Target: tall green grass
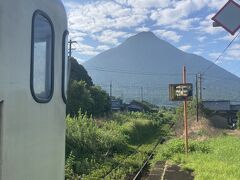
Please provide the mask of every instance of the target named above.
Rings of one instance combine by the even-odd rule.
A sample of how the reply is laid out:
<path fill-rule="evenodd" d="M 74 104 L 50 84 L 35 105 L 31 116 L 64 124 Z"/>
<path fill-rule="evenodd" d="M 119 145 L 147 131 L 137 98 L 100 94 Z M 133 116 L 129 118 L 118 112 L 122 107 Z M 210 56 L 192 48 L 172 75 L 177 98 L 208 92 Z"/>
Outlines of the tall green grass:
<path fill-rule="evenodd" d="M 79 116 L 73 118 L 67 117 L 66 122 L 67 122 L 66 137 L 66 162 L 65 169 L 66 179 L 71 179 L 83 177 L 86 179 L 99 178 L 103 176 L 120 162 L 124 162 L 122 170 L 120 169 L 112 174 L 109 178 L 118 177 L 121 179 L 131 172 L 134 172 L 140 165 L 151 149 L 152 145 L 155 144 L 160 135 L 167 133 L 168 128 L 163 129 L 163 124 L 168 119 L 164 119 L 162 114 L 156 113 L 152 114 L 138 113 L 115 113 L 111 119 L 103 121 L 97 121 L 79 113 Z M 145 148 L 149 151 L 143 151 L 137 152 L 136 148 L 144 143 L 146 144 L 140 148 Z M 133 156 L 129 156 L 132 154 L 136 154 Z"/>
<path fill-rule="evenodd" d="M 184 168 L 194 170 L 194 175 L 196 180 L 240 180 L 240 173 L 239 169 L 240 165 L 240 140 L 238 137 L 226 136 L 222 136 L 217 138 L 212 138 L 204 142 L 200 142 L 194 141 L 190 144 L 190 152 L 187 157 L 184 153 L 184 145 L 182 140 L 173 140 L 166 144 L 158 148 L 158 153 L 153 161 L 153 165 L 157 160 L 170 160 L 174 163 L 179 164 Z"/>

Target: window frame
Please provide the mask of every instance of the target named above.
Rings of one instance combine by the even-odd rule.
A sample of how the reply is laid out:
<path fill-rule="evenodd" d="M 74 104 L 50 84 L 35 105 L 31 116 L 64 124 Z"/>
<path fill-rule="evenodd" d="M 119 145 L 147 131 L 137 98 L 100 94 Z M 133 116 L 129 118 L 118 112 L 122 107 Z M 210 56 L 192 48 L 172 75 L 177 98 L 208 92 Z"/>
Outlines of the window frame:
<path fill-rule="evenodd" d="M 32 18 L 32 22 L 31 39 L 31 52 L 30 71 L 30 88 L 32 96 L 35 101 L 39 103 L 46 103 L 50 102 L 53 96 L 54 88 L 54 58 L 55 48 L 54 50 L 55 44 L 55 33 L 53 23 L 50 17 L 44 11 L 40 10 L 36 10 L 33 14 Z M 51 38 L 52 43 L 51 44 L 51 57 L 50 61 L 51 65 L 50 74 L 51 78 L 50 93 L 48 97 L 43 99 L 44 98 L 39 98 L 36 94 L 34 90 L 34 50 L 35 38 L 34 40 L 35 25 L 34 27 L 36 16 L 39 15 L 47 19 L 49 24 L 51 28 L 52 37 Z"/>
<path fill-rule="evenodd" d="M 65 104 L 67 103 L 67 98 L 65 92 L 67 87 L 65 87 L 65 77 L 67 73 L 65 70 L 65 66 L 66 64 L 65 65 L 66 58 L 65 60 L 66 56 L 65 51 L 66 46 L 68 47 L 68 41 L 66 45 L 66 39 L 66 38 L 69 34 L 68 30 L 65 30 L 62 37 L 62 97 Z M 67 61 L 69 61 L 68 56 L 67 57 Z"/>

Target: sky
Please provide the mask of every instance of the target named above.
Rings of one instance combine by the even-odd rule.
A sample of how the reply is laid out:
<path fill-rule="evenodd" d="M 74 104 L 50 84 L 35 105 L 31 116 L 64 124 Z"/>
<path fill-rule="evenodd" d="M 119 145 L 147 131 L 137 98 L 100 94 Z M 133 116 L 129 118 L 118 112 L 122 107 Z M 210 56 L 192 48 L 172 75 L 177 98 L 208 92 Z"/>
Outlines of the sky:
<path fill-rule="evenodd" d="M 74 46 L 73 56 L 77 58 L 80 63 L 87 61 L 98 54 L 109 49 L 117 46 L 131 36 L 143 31 L 151 31 L 160 38 L 170 43 L 176 47 L 186 52 L 199 55 L 211 61 L 215 62 L 216 59 L 234 37 L 220 27 L 212 27 L 212 18 L 228 0 L 62 0 L 65 6 L 68 16 L 68 25 L 71 39 L 78 42 Z M 218 61 L 217 64 L 234 74 L 240 77 L 240 37 L 238 37 Z M 240 0 L 235 0 L 235 2 L 240 3 Z"/>

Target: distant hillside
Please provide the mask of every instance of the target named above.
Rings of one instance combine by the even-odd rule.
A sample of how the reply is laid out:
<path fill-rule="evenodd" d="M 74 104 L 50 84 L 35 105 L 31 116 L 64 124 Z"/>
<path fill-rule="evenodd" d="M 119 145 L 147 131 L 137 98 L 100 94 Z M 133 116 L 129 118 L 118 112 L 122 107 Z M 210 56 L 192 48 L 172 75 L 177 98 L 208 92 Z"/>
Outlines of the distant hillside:
<path fill-rule="evenodd" d="M 188 74 L 187 81 L 195 84 L 195 74 L 203 72 L 211 65 L 212 67 L 203 75 L 203 99 L 230 99 L 239 100 L 240 79 L 236 76 L 207 60 L 202 57 L 196 55 L 183 52 L 170 44 L 158 38 L 151 32 L 142 32 L 128 39 L 123 43 L 117 47 L 104 52 L 91 59 L 83 64 L 92 78 L 94 83 L 100 85 L 109 92 L 109 85 L 112 81 L 113 93 L 114 96 L 123 97 L 125 101 L 129 101 L 133 99 L 141 100 L 141 91 L 145 100 L 155 104 L 171 104 L 168 100 L 168 84 L 173 83 L 181 83 L 182 79 L 181 73 L 183 65 L 186 65 Z"/>
<path fill-rule="evenodd" d="M 88 74 L 88 73 L 84 67 L 80 64 L 78 63 L 76 59 L 72 58 L 70 60 L 70 78 L 69 76 L 70 81 L 74 80 L 79 81 L 85 81 L 88 86 L 93 86 L 93 83 L 91 78 Z"/>

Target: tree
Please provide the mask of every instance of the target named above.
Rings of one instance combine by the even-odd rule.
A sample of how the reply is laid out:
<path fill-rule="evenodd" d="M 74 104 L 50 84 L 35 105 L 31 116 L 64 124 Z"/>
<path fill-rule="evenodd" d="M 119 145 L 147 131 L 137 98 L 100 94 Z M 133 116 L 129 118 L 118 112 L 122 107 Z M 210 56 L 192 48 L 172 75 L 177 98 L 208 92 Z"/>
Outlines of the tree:
<path fill-rule="evenodd" d="M 92 111 L 93 107 L 94 101 L 91 97 L 90 91 L 87 88 L 87 84 L 83 81 L 74 81 L 76 80 L 70 82 L 68 93 L 67 110 L 67 114 L 70 114 L 70 116 L 74 116 L 78 114 L 79 110 L 81 110 L 81 112 L 86 113 L 90 115 Z"/>
<path fill-rule="evenodd" d="M 88 73 L 84 67 L 78 63 L 76 59 L 72 58 L 70 60 L 71 65 L 70 72 L 70 82 L 75 80 L 78 81 L 85 81 L 88 87 L 89 86 L 93 86 L 93 83 L 91 78 L 88 74 Z"/>
<path fill-rule="evenodd" d="M 103 90 L 99 87 L 94 86 L 94 85 L 91 78 L 85 68 L 77 62 L 77 60 L 71 57 L 70 61 L 71 65 L 68 91 L 67 110 L 67 114 L 70 114 L 70 116 L 76 116 L 78 113 L 80 109 L 82 113 L 87 113 L 88 115 L 99 116 L 106 114 L 110 111 L 111 103 L 109 95 Z"/>
<path fill-rule="evenodd" d="M 91 86 L 90 89 L 91 96 L 94 102 L 93 106 L 93 110 L 92 114 L 95 116 L 99 116 L 107 113 L 110 112 L 111 106 L 110 102 L 111 103 L 109 95 L 103 90 L 99 87 L 95 86 Z"/>

